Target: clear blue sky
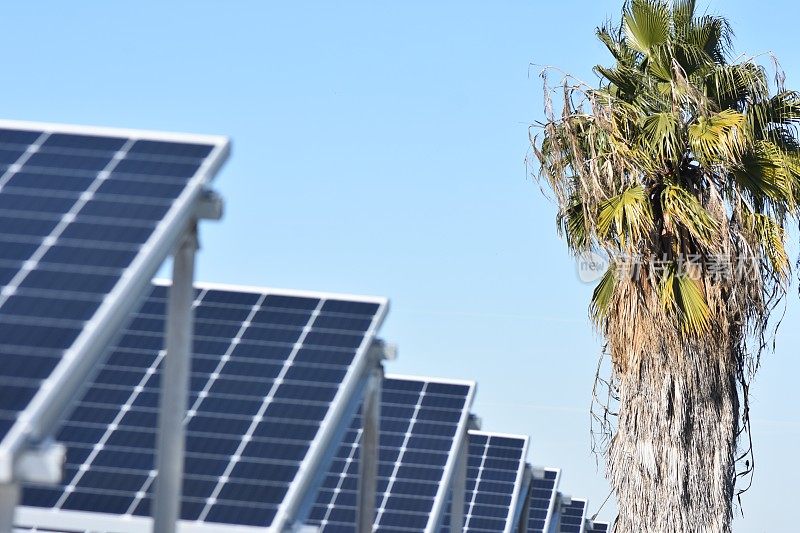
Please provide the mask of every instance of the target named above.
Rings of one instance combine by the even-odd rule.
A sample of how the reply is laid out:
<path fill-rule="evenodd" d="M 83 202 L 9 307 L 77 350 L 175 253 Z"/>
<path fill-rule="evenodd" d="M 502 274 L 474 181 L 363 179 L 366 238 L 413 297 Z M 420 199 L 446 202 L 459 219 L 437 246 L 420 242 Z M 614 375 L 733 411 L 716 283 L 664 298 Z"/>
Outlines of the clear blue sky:
<path fill-rule="evenodd" d="M 6 2 L 0 7 L 1 115 L 10 118 L 224 134 L 234 138 L 233 156 L 217 183 L 227 200 L 227 215 L 220 224 L 205 224 L 198 278 L 209 281 L 387 295 L 394 304 L 383 335 L 401 346 L 401 358 L 389 371 L 477 379 L 480 389 L 476 406 L 486 429 L 531 434 L 534 463 L 563 467 L 562 488 L 576 496 L 589 496 L 593 512 L 606 496 L 608 487 L 589 450 L 588 407 L 599 342 L 588 325 L 585 308 L 592 287 L 582 285 L 553 227 L 554 208 L 526 176 L 527 125 L 541 116 L 540 83 L 529 63 L 552 64 L 592 81 L 591 66 L 608 59 L 592 34 L 596 25 L 617 14 L 621 0 L 503 1 L 192 1 L 176 2 Z M 800 306 L 794 290 L 776 354 L 767 358 L 753 392 L 758 469 L 755 486 L 744 501 L 746 518 L 736 520 L 735 532 L 788 531 L 796 529 L 793 503 L 799 477 L 800 421 L 796 402 Z M 782 60 L 790 83 L 800 84 L 795 16 L 775 17 L 776 11 L 795 12 L 793 2 L 775 0 L 762 10 L 743 0 L 715 1 L 736 26 L 738 49 L 749 52 L 775 51 Z"/>

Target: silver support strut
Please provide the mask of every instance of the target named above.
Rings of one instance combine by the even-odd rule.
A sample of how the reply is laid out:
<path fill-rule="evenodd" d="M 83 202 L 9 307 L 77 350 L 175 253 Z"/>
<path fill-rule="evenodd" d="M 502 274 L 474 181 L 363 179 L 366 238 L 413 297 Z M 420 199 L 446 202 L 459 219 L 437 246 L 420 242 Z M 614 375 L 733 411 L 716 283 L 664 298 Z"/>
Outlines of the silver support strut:
<path fill-rule="evenodd" d="M 0 533 L 12 533 L 14 524 L 14 517 L 15 509 L 20 497 L 20 488 L 18 483 L 0 484 Z"/>
<path fill-rule="evenodd" d="M 362 430 L 360 450 L 358 503 L 357 510 L 357 533 L 372 533 L 376 510 L 376 500 L 378 465 L 381 397 L 382 385 L 384 373 L 381 361 L 376 360 L 369 376 L 362 411 Z"/>
<path fill-rule="evenodd" d="M 465 432 L 461 445 L 459 448 L 457 462 L 453 480 L 450 516 L 450 529 L 451 533 L 462 533 L 464 525 L 464 520 L 465 498 L 469 449 L 468 432 Z"/>
<path fill-rule="evenodd" d="M 155 496 L 153 502 L 153 533 L 174 533 L 179 519 L 184 459 L 184 429 L 183 422 L 187 411 L 193 326 L 193 285 L 195 254 L 198 246 L 196 222 L 192 222 L 174 254 L 172 283 L 169 293 L 166 330 L 166 353 L 162 364 L 157 461 L 158 474 L 155 483 Z"/>

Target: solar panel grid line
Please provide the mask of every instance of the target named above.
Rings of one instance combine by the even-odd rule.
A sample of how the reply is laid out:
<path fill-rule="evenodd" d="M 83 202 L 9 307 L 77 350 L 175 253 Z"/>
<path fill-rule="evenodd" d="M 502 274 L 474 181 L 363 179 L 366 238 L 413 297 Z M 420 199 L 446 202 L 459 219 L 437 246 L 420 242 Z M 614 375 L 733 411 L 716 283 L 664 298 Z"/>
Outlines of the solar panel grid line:
<path fill-rule="evenodd" d="M 431 528 L 438 531 L 441 519 L 434 514 L 434 501 L 441 485 L 451 485 L 453 473 L 445 473 L 445 464 L 463 444 L 460 428 L 465 427 L 474 391 L 474 382 L 412 376 L 386 375 L 382 386 L 381 419 L 377 497 L 377 507 L 383 510 L 380 521 L 375 520 L 375 530 L 382 532 L 419 532 Z M 356 530 L 360 447 L 361 419 L 359 414 L 353 420 L 320 491 L 308 522 L 326 533 L 349 533 Z"/>
<path fill-rule="evenodd" d="M 561 477 L 561 469 L 534 467 L 530 493 L 530 505 L 527 529 L 528 533 L 550 533 L 557 524 L 558 509 L 556 508 L 558 503 L 558 489 Z"/>
<path fill-rule="evenodd" d="M 490 438 L 487 434 L 486 442 L 483 446 L 483 452 L 481 455 L 480 463 L 478 467 L 478 474 L 474 481 L 475 486 L 469 499 L 464 519 L 464 527 L 468 532 L 472 517 L 472 513 L 474 509 L 477 497 L 479 493 L 479 488 L 481 483 L 484 466 L 487 458 L 490 446 Z M 471 431 L 470 436 L 472 437 L 473 433 Z"/>
<path fill-rule="evenodd" d="M 55 509 L 60 509 L 66 500 L 75 488 L 98 454 L 104 447 L 109 438 L 117 428 L 120 422 L 139 397 L 148 381 L 155 375 L 159 366 L 166 355 L 166 350 L 162 349 L 144 374 L 141 380 L 134 388 L 129 398 L 121 407 L 120 411 L 106 430 L 104 434 L 86 459 L 77 473 L 66 487 L 64 493 L 54 506 Z M 128 515 L 132 514 L 148 487 L 147 483 L 141 490 L 125 514 Z M 195 305 L 201 301 L 205 291 L 201 291 L 195 301 Z M 155 471 L 151 470 L 148 480 L 151 481 L 155 476 Z"/>
<path fill-rule="evenodd" d="M 209 391 L 220 376 L 222 368 L 230 359 L 230 355 L 244 334 L 251 324 L 254 317 L 263 303 L 266 295 L 262 294 L 252 306 L 247 316 L 236 333 L 225 353 L 220 358 L 220 362 L 214 370 L 193 404 L 188 410 L 185 419 L 185 424 L 198 411 L 203 401 L 208 395 Z M 129 508 L 126 515 L 131 515 L 140 504 L 156 478 L 156 471 L 152 470 L 149 474 L 147 479 Z M 206 288 L 201 290 L 199 297 L 195 299 L 193 306 L 197 307 L 202 301 L 203 296 L 210 290 Z M 158 280 L 162 286 L 168 286 L 169 280 Z"/>
<path fill-rule="evenodd" d="M 320 471 L 320 465 L 331 460 L 333 451 L 347 427 L 348 419 L 354 416 L 357 405 L 349 405 L 342 400 L 336 404 L 323 421 L 320 430 L 316 435 L 311 445 L 310 456 L 299 468 L 298 475 L 290 486 L 283 506 L 278 512 L 278 517 L 285 516 L 288 524 L 288 516 L 301 514 L 298 508 L 302 504 L 305 508 L 302 514 L 307 514 L 315 501 L 310 487 L 313 482 L 321 483 L 323 474 L 319 475 L 314 471 Z M 368 352 L 380 326 L 384 320 L 389 308 L 389 301 L 384 299 L 376 301 L 380 306 L 370 329 L 365 333 L 357 350 L 357 362 L 349 370 L 342 387 L 337 393 L 337 397 L 354 398 L 365 385 L 371 366 L 380 362 L 369 360 Z M 297 527 L 302 524 L 292 524 Z"/>
<path fill-rule="evenodd" d="M 137 385 L 129 398 L 123 405 L 120 411 L 108 427 L 101 438 L 87 457 L 77 472 L 66 486 L 64 493 L 54 505 L 54 509 L 60 509 L 66 500 L 73 491 L 100 451 L 102 451 L 106 443 L 118 426 L 120 422 L 137 399 L 147 382 L 155 372 L 155 370 L 161 362 L 166 354 L 166 350 L 161 350 L 158 355 L 153 364 Z"/>
<path fill-rule="evenodd" d="M 240 286 L 238 294 L 249 294 L 248 299 L 251 303 L 245 308 L 238 304 L 229 304 L 220 296 L 235 292 L 216 284 L 207 288 L 204 284 L 197 284 L 203 291 L 195 300 L 195 310 L 200 317 L 193 361 L 202 367 L 201 374 L 195 377 L 192 387 L 196 409 L 207 416 L 212 415 L 226 418 L 213 418 L 216 422 L 227 424 L 221 429 L 212 429 L 206 422 L 196 427 L 200 434 L 190 428 L 186 435 L 190 438 L 194 438 L 196 442 L 219 441 L 221 437 L 227 435 L 225 427 L 231 427 L 228 421 L 239 423 L 236 415 L 215 414 L 215 408 L 205 409 L 200 401 L 200 392 L 214 387 L 208 383 L 211 374 L 219 374 L 220 382 L 236 376 L 238 386 L 243 386 L 246 390 L 236 397 L 244 400 L 252 388 L 248 384 L 260 383 L 260 379 L 255 376 L 243 376 L 241 370 L 246 369 L 242 364 L 251 365 L 258 361 L 249 354 L 255 347 L 254 355 L 265 350 L 262 368 L 271 368 L 275 357 L 279 358 L 284 346 L 293 350 L 300 343 L 294 338 L 289 346 L 283 341 L 276 343 L 271 341 L 273 334 L 265 338 L 261 333 L 250 335 L 236 346 L 246 349 L 229 360 L 231 364 L 239 364 L 238 370 L 231 369 L 233 375 L 226 378 L 223 372 L 217 372 L 224 357 L 230 353 L 230 346 L 234 338 L 242 336 L 242 325 L 253 317 L 254 306 L 250 297 L 254 294 L 258 296 L 258 302 L 264 303 L 260 307 L 260 322 L 251 326 L 256 329 L 275 326 L 275 328 L 284 327 L 282 319 L 289 319 L 289 323 L 295 323 L 301 318 L 308 324 L 311 311 L 302 311 L 289 308 L 285 309 L 281 308 L 281 297 L 297 300 L 306 300 L 310 298 L 309 293 L 303 291 L 303 297 L 298 297 L 298 291 L 286 291 L 248 287 L 243 293 Z M 314 301 L 315 309 L 326 311 L 318 314 L 319 320 L 314 324 L 319 324 L 322 328 L 313 328 L 316 339 L 310 339 L 306 349 L 310 350 L 298 364 L 298 368 L 317 369 L 330 374 L 330 369 L 340 369 L 344 366 L 350 370 L 341 370 L 341 389 L 344 389 L 344 382 L 351 383 L 359 378 L 366 366 L 366 349 L 374 336 L 386 312 L 389 303 L 382 298 L 344 297 L 345 300 L 339 300 L 340 295 L 333 293 L 325 293 L 326 301 Z M 87 512 L 83 506 L 90 500 L 84 499 L 76 508 L 77 501 L 73 504 L 54 510 L 41 506 L 35 507 L 27 506 L 20 509 L 20 515 L 24 521 L 18 525 L 48 527 L 70 527 L 83 528 L 91 526 L 91 530 L 127 533 L 132 533 L 148 529 L 150 521 L 144 518 L 141 504 L 133 515 L 129 503 L 117 516 L 106 513 Z M 160 340 L 159 334 L 151 333 L 160 329 L 161 323 L 151 321 L 151 317 L 163 314 L 166 297 L 165 289 L 168 282 L 159 281 L 154 289 L 154 293 L 161 289 L 161 296 L 152 296 L 145 301 L 140 311 L 129 326 L 122 346 L 113 354 L 109 362 L 117 365 L 112 370 L 124 378 L 120 383 L 122 388 L 133 387 L 134 383 L 124 384 L 132 377 L 124 365 L 130 363 L 141 364 L 140 356 L 145 356 L 153 344 L 149 339 Z M 80 483 L 81 489 L 85 494 L 103 496 L 107 494 L 115 498 L 114 494 L 125 495 L 126 501 L 130 501 L 127 491 L 136 491 L 136 498 L 144 505 L 144 497 L 149 497 L 149 491 L 143 487 L 123 488 L 123 493 L 118 492 L 117 487 L 108 487 L 101 490 L 95 489 L 98 473 L 104 476 L 114 474 L 112 479 L 126 481 L 147 475 L 147 466 L 142 473 L 141 467 L 133 465 L 134 470 L 125 473 L 128 466 L 109 470 L 106 459 L 102 462 L 95 462 L 91 469 L 95 477 L 88 484 Z M 266 527 L 223 523 L 218 520 L 211 520 L 205 523 L 190 519 L 183 519 L 180 525 L 181 531 L 190 532 L 235 531 L 250 532 L 279 530 L 273 522 L 273 527 Z M 123 431 L 121 425 L 119 430 L 126 434 L 103 448 L 109 453 L 122 454 L 130 453 L 134 457 L 140 456 L 143 449 L 152 449 L 153 428 L 141 429 L 137 434 L 143 431 L 149 436 L 150 442 L 145 444 L 137 437 L 133 440 L 132 432 L 127 430 Z M 313 385 L 318 389 L 324 386 L 327 381 L 316 383 L 314 375 L 304 371 L 294 372 L 291 379 L 284 381 L 289 391 L 299 383 L 306 387 Z M 338 331 L 342 334 L 347 333 L 360 341 L 358 348 L 337 347 L 337 337 L 327 338 L 320 336 L 319 331 Z M 153 388 L 148 384 L 142 394 L 150 395 L 142 401 L 137 400 L 130 413 L 145 413 L 145 406 L 153 404 Z M 207 447 L 204 443 L 202 450 L 195 447 L 187 456 L 187 460 L 214 460 L 219 451 L 212 450 L 211 456 L 203 450 Z M 341 353 L 342 357 L 337 357 L 331 360 L 330 364 L 318 364 L 319 357 L 314 354 L 315 350 L 319 355 Z M 228 389 L 224 387 L 213 391 L 208 397 L 209 401 L 222 399 Z M 322 424 L 332 425 L 335 421 L 333 414 L 336 409 L 326 407 L 327 416 Z M 212 341 L 215 335 L 222 335 L 225 339 L 224 348 L 218 343 L 212 345 L 204 344 Z M 220 471 L 204 478 L 214 486 L 218 484 Z M 322 430 L 316 431 L 320 424 L 314 423 L 314 442 L 325 443 L 321 440 Z M 196 500 L 192 505 L 201 503 L 205 506 L 208 494 L 200 500 L 190 494 L 183 501 Z M 302 460 L 307 472 L 314 469 L 310 464 L 311 453 L 307 453 Z M 230 333 L 232 324 L 231 320 L 225 320 L 225 316 L 234 316 L 238 334 Z M 259 436 L 253 438 L 251 442 L 260 446 L 269 439 Z M 362 307 L 368 303 L 370 311 L 363 311 L 346 307 L 354 305 Z M 340 391 L 341 395 L 333 401 L 337 406 L 341 405 L 344 394 Z M 259 460 L 250 450 L 247 460 L 252 462 Z M 277 339 L 288 339 L 286 334 L 276 330 Z M 252 423 L 253 417 L 249 416 L 243 420 L 248 428 Z M 368 323 L 364 324 L 362 319 L 365 312 L 370 314 Z M 98 383 L 91 387 L 107 387 L 99 377 Z M 136 429 L 137 424 L 131 425 L 131 421 L 126 421 L 128 429 Z M 189 472 L 185 479 L 202 477 Z M 269 305 L 264 301 L 264 295 L 269 298 L 275 297 Z M 222 431 L 216 437 L 207 431 Z M 301 399 L 293 403 L 301 405 L 306 401 Z M 280 443 L 275 444 L 270 441 L 268 445 L 282 447 Z M 83 424 L 79 419 L 68 424 Z M 311 379 L 311 381 L 297 381 L 296 378 Z M 123 445 L 134 445 L 133 449 L 119 446 Z M 298 483 L 299 473 L 291 483 Z M 222 329 L 216 327 L 208 328 L 218 323 Z M 93 395 L 90 399 L 106 397 Z M 84 457 L 78 449 L 76 456 Z M 148 361 L 152 369 L 154 361 Z M 238 435 L 243 436 L 244 427 Z M 78 442 L 82 442 L 83 437 L 79 437 Z M 90 397 L 87 391 L 85 399 Z M 276 461 L 270 458 L 264 461 Z M 287 325 L 285 331 L 291 330 Z M 281 318 L 277 323 L 272 321 Z M 344 355 L 349 362 L 345 363 Z M 322 293 L 314 293 L 315 297 Z M 340 374 L 334 372 L 333 377 Z M 283 440 L 291 445 L 291 441 Z M 346 300 L 352 299 L 353 304 Z M 237 447 L 242 443 L 238 440 Z M 112 413 L 117 416 L 118 411 Z M 288 495 L 283 501 L 288 500 Z M 216 290 L 216 296 L 212 297 Z"/>
<path fill-rule="evenodd" d="M 528 436 L 523 436 L 524 443 L 518 468 L 511 504 L 509 510 L 508 533 L 518 529 L 518 525 L 522 517 L 525 506 L 524 498 L 526 498 L 529 490 L 530 481 L 529 468 L 527 461 L 527 457 L 529 452 L 530 440 Z M 499 436 L 503 438 L 520 438 L 517 436 L 500 434 Z"/>
<path fill-rule="evenodd" d="M 30 145 L 26 149 L 13 164 L 9 165 L 0 178 L 0 189 L 2 189 L 10 180 L 14 175 L 36 151 L 32 147 L 36 147 L 41 146 L 45 139 L 50 135 L 48 131 L 43 131 L 41 135 Z"/>
<path fill-rule="evenodd" d="M 466 514 L 464 531 L 489 532 L 495 533 L 516 531 L 520 522 L 530 482 L 526 460 L 530 438 L 526 436 L 484 431 L 472 430 L 468 433 L 470 440 L 468 486 L 468 499 L 465 503 Z M 443 533 L 448 531 L 448 522 L 447 517 L 440 531 Z"/>
<path fill-rule="evenodd" d="M 444 514 L 448 493 L 451 488 L 451 484 L 458 461 L 458 454 L 467 436 L 469 427 L 470 408 L 473 402 L 476 388 L 475 383 L 459 380 L 445 380 L 437 379 L 437 383 L 449 383 L 470 386 L 466 401 L 466 408 L 462 411 L 453 442 L 444 470 L 443 483 L 440 484 L 434 500 L 433 507 L 430 514 L 431 518 L 424 533 L 435 533 L 438 529 Z M 391 374 L 386 376 L 391 379 L 414 379 L 410 376 L 403 376 Z"/>
<path fill-rule="evenodd" d="M 348 455 L 345 460 L 347 465 L 340 474 L 337 484 L 334 488 L 334 494 L 341 493 L 348 469 L 358 460 L 355 456 L 358 449 L 363 431 L 360 427 L 357 431 L 355 439 L 350 445 L 350 450 Z M 324 515 L 320 522 L 321 529 L 327 526 L 330 520 L 331 514 L 335 508 L 335 499 L 332 499 L 326 506 L 326 510 Z"/>
<path fill-rule="evenodd" d="M 316 307 L 312 312 L 307 323 L 304 328 L 291 353 L 284 363 L 270 390 L 264 398 L 250 426 L 243 437 L 239 446 L 232 456 L 228 465 L 208 500 L 207 504 L 197 520 L 205 520 L 233 469 L 239 461 L 245 448 L 249 443 L 258 424 L 268 407 L 274 400 L 277 388 L 281 384 L 301 347 L 320 313 L 324 300 L 320 300 Z M 276 518 L 280 527 L 283 527 L 283 521 L 289 522 L 288 510 L 279 508 Z"/>
<path fill-rule="evenodd" d="M 588 500 L 580 498 L 569 498 L 567 502 L 562 503 L 560 516 L 559 533 L 585 533 L 586 519 L 586 515 L 588 504 Z"/>
<path fill-rule="evenodd" d="M 9 297 L 15 293 L 24 279 L 36 268 L 38 263 L 49 249 L 53 246 L 64 231 L 75 219 L 78 213 L 92 197 L 104 180 L 105 181 L 133 144 L 134 139 L 128 139 L 121 149 L 116 152 L 109 162 L 97 175 L 90 186 L 85 190 L 48 236 L 42 242 L 31 258 L 26 261 L 11 281 L 6 284 L 0 292 L 0 307 L 4 304 Z M 35 151 L 26 154 L 29 158 L 37 150 L 40 145 L 30 145 Z M 43 134 L 41 141 L 45 141 L 47 137 Z"/>
<path fill-rule="evenodd" d="M 15 131 L 38 133 L 35 141 L 43 145 L 58 136 L 61 143 L 70 133 L 95 142 L 97 136 L 109 136 L 127 143 L 127 147 L 142 146 L 142 153 L 153 153 L 152 158 L 158 158 L 158 152 L 168 153 L 158 142 L 165 141 L 173 143 L 182 150 L 191 143 L 208 151 L 202 155 L 196 154 L 191 165 L 185 165 L 181 171 L 191 168 L 193 172 L 185 177 L 184 185 L 164 214 L 159 211 L 147 211 L 155 223 L 151 233 L 141 234 L 145 241 L 132 259 L 113 259 L 125 267 L 112 285 L 80 331 L 63 353 L 49 352 L 49 357 L 59 357 L 58 362 L 28 403 L 17 415 L 18 419 L 4 432 L 0 446 L 0 480 L 9 480 L 12 475 L 12 462 L 18 451 L 29 439 L 43 438 L 61 415 L 63 406 L 68 404 L 104 348 L 109 344 L 146 287 L 150 278 L 166 256 L 192 216 L 195 203 L 202 189 L 222 165 L 229 152 L 229 141 L 221 137 L 157 133 L 134 130 L 123 130 L 5 121 L 0 121 L 0 128 L 11 128 Z M 17 158 L 14 165 L 6 169 L 4 187 L 29 163 L 39 165 L 43 161 L 50 161 L 43 166 L 57 167 L 65 156 L 58 154 L 60 148 L 48 155 L 49 145 L 47 150 L 25 148 L 25 159 Z M 59 219 L 51 218 L 56 223 L 75 222 L 75 213 L 68 210 L 77 203 L 67 204 L 62 203 L 65 210 Z M 108 159 L 114 159 L 119 166 L 119 151 L 115 149 L 113 157 L 108 150 L 103 157 L 94 159 L 105 163 L 99 171 L 110 169 Z M 44 291 L 32 284 L 31 294 L 42 299 L 51 286 Z M 77 197 L 77 202 L 85 202 L 93 193 Z M 47 197 L 27 195 L 41 202 Z M 67 245 L 58 252 L 63 255 L 70 249 Z M 66 265 L 65 256 L 54 263 Z M 18 276 L 16 285 L 27 283 Z M 132 171 L 147 174 L 133 165 Z M 34 213 L 45 214 L 41 209 L 31 209 Z M 4 299 L 9 298 L 11 289 L 7 289 Z M 93 256 L 92 262 L 104 264 Z M 70 295 L 71 299 L 79 301 L 76 295 Z M 15 196 L 6 194 L 6 200 Z M 27 274 L 24 280 L 33 279 Z M 92 309 L 88 303 L 84 308 Z"/>
<path fill-rule="evenodd" d="M 393 470 L 390 476 L 388 486 L 386 492 L 382 495 L 380 503 L 376 507 L 375 527 L 379 528 L 381 524 L 381 520 L 386 510 L 386 506 L 394 484 L 397 478 L 397 474 L 407 449 L 408 442 L 411 437 L 425 394 L 427 382 L 423 387 L 416 404 L 407 429 L 405 433 L 403 441 L 400 448 L 400 453 L 393 466 Z"/>

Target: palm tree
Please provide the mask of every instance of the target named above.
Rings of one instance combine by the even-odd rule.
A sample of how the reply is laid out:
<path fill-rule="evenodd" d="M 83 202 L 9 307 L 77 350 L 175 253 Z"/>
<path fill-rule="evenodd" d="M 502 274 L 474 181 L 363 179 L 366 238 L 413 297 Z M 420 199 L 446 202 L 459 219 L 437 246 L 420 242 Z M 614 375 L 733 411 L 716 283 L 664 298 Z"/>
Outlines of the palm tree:
<path fill-rule="evenodd" d="M 787 223 L 797 218 L 800 195 L 800 93 L 785 90 L 777 62 L 775 80 L 752 59 L 731 61 L 732 32 L 725 18 L 697 13 L 694 0 L 633 0 L 625 3 L 620 24 L 600 27 L 596 34 L 616 61 L 614 66 L 594 68 L 601 81 L 595 89 L 566 76 L 554 91 L 545 80 L 547 121 L 535 126 L 531 144 L 538 163 L 537 177 L 551 190 L 558 204 L 557 226 L 573 254 L 605 253 L 611 262 L 590 300 L 590 316 L 605 340 L 611 363 L 611 384 L 617 412 L 605 451 L 608 477 L 618 502 L 617 532 L 729 532 L 738 479 L 752 471 L 749 441 L 749 384 L 772 328 L 771 312 L 786 293 L 791 267 L 784 245 Z M 559 116 L 554 113 L 553 93 L 558 95 Z"/>

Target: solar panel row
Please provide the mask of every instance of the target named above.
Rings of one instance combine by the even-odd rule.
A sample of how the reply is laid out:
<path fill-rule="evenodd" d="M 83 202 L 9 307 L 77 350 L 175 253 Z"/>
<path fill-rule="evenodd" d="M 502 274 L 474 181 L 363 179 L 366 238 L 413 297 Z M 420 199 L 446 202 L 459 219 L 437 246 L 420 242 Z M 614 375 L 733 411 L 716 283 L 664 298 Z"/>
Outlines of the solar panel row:
<path fill-rule="evenodd" d="M 58 533 L 90 530 L 138 533 L 148 528 L 156 474 L 155 454 L 163 360 L 167 288 L 163 283 L 147 289 L 147 283 L 192 218 L 201 191 L 228 155 L 228 141 L 222 138 L 4 122 L 0 121 L 0 480 L 8 481 L 19 445 L 42 438 L 55 427 L 58 439 L 68 445 L 66 474 L 60 486 L 27 486 L 19 516 L 20 531 Z M 194 293 L 195 325 L 181 512 L 184 532 L 284 530 L 305 520 L 333 533 L 355 531 L 361 425 L 357 411 L 370 363 L 367 353 L 388 306 L 384 299 L 204 285 Z M 446 531 L 458 455 L 466 436 L 474 383 L 398 376 L 386 378 L 383 389 L 375 531 Z M 583 531 L 585 511 L 574 502 L 561 506 L 558 519 L 552 518 L 559 472 L 546 469 L 527 491 L 527 438 L 473 431 L 469 439 L 464 531 L 507 532 L 527 518 L 530 531 L 540 531 L 552 522 L 565 532 Z M 116 339 L 106 361 L 85 387 L 65 421 L 54 423 L 101 354 Z M 525 494 L 530 494 L 530 516 L 520 517 Z M 138 311 L 129 317 L 142 292 L 150 292 Z"/>
<path fill-rule="evenodd" d="M 173 136 L 144 132 L 91 129 L 0 121 L 0 338 L 0 481 L 10 481 L 13 457 L 24 442 L 44 437 L 60 408 L 105 346 L 138 300 L 138 294 L 170 250 L 194 208 L 193 203 L 227 156 L 228 141 L 217 137 Z"/>

